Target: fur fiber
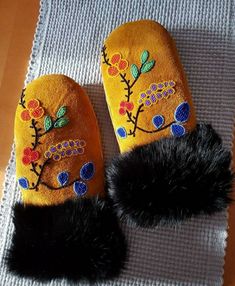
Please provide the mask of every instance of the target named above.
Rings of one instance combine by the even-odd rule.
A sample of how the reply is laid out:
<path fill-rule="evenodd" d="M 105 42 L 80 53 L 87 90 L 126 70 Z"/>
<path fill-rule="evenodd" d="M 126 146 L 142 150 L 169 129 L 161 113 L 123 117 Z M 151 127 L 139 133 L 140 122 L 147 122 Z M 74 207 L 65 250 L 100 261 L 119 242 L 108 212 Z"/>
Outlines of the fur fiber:
<path fill-rule="evenodd" d="M 7 258 L 9 270 L 14 272 L 21 276 L 26 276 L 41 280 L 45 280 L 64 277 L 71 280 L 87 280 L 91 282 L 95 282 L 113 278 L 119 275 L 121 269 L 123 268 L 126 257 L 126 243 L 120 228 L 116 217 L 112 212 L 110 206 L 102 200 L 97 198 L 91 199 L 81 199 L 72 201 L 68 201 L 63 204 L 56 206 L 47 206 L 43 207 L 35 206 L 24 206 L 20 204 L 15 205 L 13 218 L 15 229 L 12 242 L 12 247 Z"/>
<path fill-rule="evenodd" d="M 180 138 L 172 137 L 162 139 L 143 146 L 137 147 L 131 151 L 123 154 L 113 160 L 106 173 L 108 185 L 108 192 L 119 215 L 134 222 L 140 226 L 151 227 L 161 224 L 173 224 L 196 215 L 205 214 L 209 215 L 224 210 L 231 201 L 230 196 L 233 178 L 230 168 L 231 160 L 230 152 L 223 149 L 221 138 L 210 125 L 200 124 L 191 132 Z"/>

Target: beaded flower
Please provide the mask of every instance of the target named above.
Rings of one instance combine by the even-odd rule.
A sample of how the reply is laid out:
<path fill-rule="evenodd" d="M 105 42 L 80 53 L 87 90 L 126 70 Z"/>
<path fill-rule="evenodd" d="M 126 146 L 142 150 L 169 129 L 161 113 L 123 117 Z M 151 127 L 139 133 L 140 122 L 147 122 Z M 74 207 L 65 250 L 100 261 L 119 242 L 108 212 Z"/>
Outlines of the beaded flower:
<path fill-rule="evenodd" d="M 132 111 L 134 107 L 134 104 L 131 102 L 121 101 L 119 110 L 119 114 L 121 115 L 125 115 L 127 111 Z"/>
<path fill-rule="evenodd" d="M 26 106 L 26 107 L 27 108 L 22 111 L 20 116 L 22 121 L 29 121 L 31 118 L 36 119 L 41 118 L 44 114 L 44 109 L 40 106 L 40 102 L 36 99 L 32 99 L 30 100 L 29 100 Z"/>
<path fill-rule="evenodd" d="M 125 59 L 123 59 L 120 53 L 116 53 L 112 55 L 110 62 L 111 65 L 108 68 L 108 72 L 109 76 L 114 77 L 116 76 L 121 72 L 126 70 L 128 66 L 128 61 Z"/>
<path fill-rule="evenodd" d="M 160 100 L 164 98 L 168 98 L 171 95 L 175 93 L 175 88 L 174 90 L 175 84 L 176 83 L 172 80 L 169 80 L 171 81 L 167 81 L 158 83 L 152 83 L 147 90 L 141 92 L 139 96 L 138 103 L 139 104 L 144 104 L 144 106 L 148 107 L 156 103 Z"/>
<path fill-rule="evenodd" d="M 25 147 L 27 148 L 24 148 L 23 153 L 22 162 L 24 165 L 28 165 L 38 160 L 40 156 L 39 152 L 34 150 L 29 147 Z"/>

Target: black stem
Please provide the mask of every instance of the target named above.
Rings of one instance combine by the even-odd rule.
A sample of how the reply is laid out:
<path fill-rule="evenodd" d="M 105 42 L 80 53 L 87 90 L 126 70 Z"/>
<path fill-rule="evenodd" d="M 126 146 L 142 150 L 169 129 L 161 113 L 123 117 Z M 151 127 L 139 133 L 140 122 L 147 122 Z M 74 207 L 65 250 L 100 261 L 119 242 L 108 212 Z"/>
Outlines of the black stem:
<path fill-rule="evenodd" d="M 25 92 L 24 94 L 25 90 L 26 89 L 23 89 L 21 94 L 20 99 L 19 105 L 20 105 L 25 109 L 26 108 L 25 103 L 24 96 L 25 98 Z"/>
<path fill-rule="evenodd" d="M 143 105 L 142 103 L 137 110 L 136 114 L 134 118 L 135 119 L 134 121 L 131 117 L 131 113 L 127 111 L 127 114 L 130 121 L 131 122 L 134 124 L 134 127 L 132 131 L 131 130 L 129 135 L 133 135 L 135 137 L 136 128 L 137 130 L 138 126 L 137 126 L 139 114 L 145 110 L 142 109 Z"/>
<path fill-rule="evenodd" d="M 146 133 L 156 133 L 161 131 L 167 128 L 173 124 L 177 122 L 173 121 L 170 123 L 158 129 L 151 130 L 147 130 L 143 128 L 138 126 L 137 124 L 139 113 L 143 111 L 142 109 L 141 111 L 141 108 L 143 105 L 144 104 L 140 105 L 137 111 L 135 118 L 135 120 L 132 119 L 132 117 L 131 113 L 127 111 L 127 113 L 129 121 L 133 123 L 134 125 L 134 130 L 130 132 L 132 133 L 129 135 L 133 135 L 133 132 L 137 131 L 135 130 L 137 129 L 142 131 Z"/>
<path fill-rule="evenodd" d="M 72 185 L 77 181 L 81 179 L 79 178 L 76 179 L 69 183 L 68 184 L 57 187 L 52 186 L 42 181 L 40 184 L 46 186 L 48 189 L 53 190 L 57 190 L 62 189 L 68 187 Z"/>
<path fill-rule="evenodd" d="M 36 192 L 39 185 L 43 185 L 47 187 L 48 189 L 53 190 L 57 190 L 62 189 L 68 187 L 72 185 L 77 181 L 81 179 L 79 178 L 77 178 L 71 182 L 65 185 L 60 186 L 56 187 L 52 186 L 45 182 L 41 180 L 45 166 L 49 163 L 50 159 L 48 159 L 42 164 L 44 165 L 40 166 L 41 169 L 40 174 L 36 169 L 36 165 L 35 163 L 31 163 L 32 168 L 31 171 L 38 177 L 37 180 L 36 184 L 32 184 L 32 187 L 28 188 L 31 190 L 36 190 Z"/>
<path fill-rule="evenodd" d="M 38 176 L 41 174 L 37 172 L 39 171 L 36 170 L 36 163 L 33 163 L 32 161 L 31 165 L 32 169 L 29 169 Z"/>
<path fill-rule="evenodd" d="M 156 133 L 163 130 L 167 128 L 176 122 L 174 121 L 172 121 L 172 122 L 158 129 L 154 130 L 146 130 L 142 128 L 137 126 L 137 130 L 138 129 L 146 133 Z"/>
<path fill-rule="evenodd" d="M 40 184 L 46 186 L 48 189 L 53 190 L 57 190 L 62 189 L 68 187 L 72 185 L 77 181 L 81 179 L 79 178 L 77 178 L 71 182 L 65 185 L 64 185 L 57 187 L 52 186 L 43 181 L 41 181 L 42 173 L 43 175 L 44 167 L 48 164 L 49 159 L 45 161 L 41 168 L 41 170 L 39 174 L 36 169 L 34 164 L 33 163 L 31 164 L 32 168 L 31 171 L 37 175 L 37 180 L 36 184 L 32 184 L 32 187 L 29 187 L 30 190 L 36 190 L 37 192 L 37 189 Z"/>
<path fill-rule="evenodd" d="M 130 100 L 130 97 L 133 93 L 133 91 L 131 90 L 139 78 L 141 74 L 141 69 L 143 65 L 144 64 L 142 64 L 139 71 L 137 76 L 131 84 L 130 85 L 130 80 L 127 80 L 126 77 L 126 73 L 124 74 L 121 73 L 119 74 L 121 78 L 121 82 L 124 82 L 126 86 L 125 90 L 127 90 L 127 94 L 124 96 L 127 98 L 127 102 L 131 101 Z"/>
<path fill-rule="evenodd" d="M 37 123 L 38 122 L 34 120 L 36 119 L 32 119 L 31 124 L 31 128 L 35 129 L 34 130 L 34 135 L 31 136 L 34 137 L 34 142 L 32 143 L 33 149 L 34 151 L 39 143 L 39 135 L 38 131 L 39 133 L 37 126 L 36 128 Z"/>
<path fill-rule="evenodd" d="M 124 74 L 119 73 L 121 74 L 119 74 L 122 80 L 120 81 L 123 82 L 124 82 L 126 86 L 127 87 L 123 89 L 127 90 L 127 94 L 124 96 L 127 98 L 127 102 L 131 101 L 130 100 L 130 97 L 133 92 L 131 91 L 131 87 L 129 83 L 130 83 L 130 81 L 126 79 L 126 73 Z"/>
<path fill-rule="evenodd" d="M 39 144 L 40 144 L 39 139 L 40 138 L 49 132 L 54 128 L 54 126 L 60 118 L 57 118 L 54 122 L 52 119 L 52 124 L 50 128 L 42 133 L 40 133 L 38 132 L 42 129 L 39 129 L 36 127 L 37 121 L 34 120 L 36 119 L 32 119 L 31 125 L 32 123 L 32 127 L 34 130 L 34 135 L 31 136 L 34 137 L 34 143 L 32 143 L 33 149 L 34 151 Z"/>
<path fill-rule="evenodd" d="M 43 164 L 41 167 L 40 173 L 37 172 L 37 174 L 33 171 L 38 177 L 37 180 L 36 184 L 31 187 L 28 188 L 31 190 L 36 190 L 36 192 L 39 185 L 41 182 L 42 181 L 40 181 L 45 167 L 49 162 L 50 159 L 47 159 Z"/>
<path fill-rule="evenodd" d="M 107 58 L 107 53 L 105 52 L 106 50 L 106 46 L 103 46 L 102 50 L 103 62 L 104 63 L 109 66 L 111 66 L 111 64 L 109 62 L 109 58 Z"/>

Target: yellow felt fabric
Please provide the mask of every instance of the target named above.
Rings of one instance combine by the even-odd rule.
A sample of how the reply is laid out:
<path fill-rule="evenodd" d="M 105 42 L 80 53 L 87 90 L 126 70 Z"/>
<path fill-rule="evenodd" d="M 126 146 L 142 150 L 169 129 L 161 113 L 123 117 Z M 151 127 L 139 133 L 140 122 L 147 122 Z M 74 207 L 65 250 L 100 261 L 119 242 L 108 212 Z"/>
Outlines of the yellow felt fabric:
<path fill-rule="evenodd" d="M 121 152 L 127 151 L 138 145 L 142 145 L 159 139 L 163 137 L 172 135 L 171 127 L 171 123 L 178 124 L 174 117 L 175 110 L 181 104 L 185 102 L 189 105 L 189 116 L 186 121 L 179 124 L 187 131 L 192 130 L 195 126 L 196 122 L 195 113 L 190 93 L 185 75 L 173 40 L 164 27 L 154 21 L 146 20 L 127 23 L 119 27 L 112 32 L 105 41 L 102 53 L 102 58 L 101 69 L 108 107 Z M 168 88 L 151 91 L 150 95 L 146 94 L 154 83 L 155 87 L 165 83 L 174 87 L 170 92 Z M 160 115 L 164 122 L 159 128 L 159 116 L 153 125 L 153 117 Z M 147 96 L 153 96 L 153 101 L 150 101 L 150 106 L 145 105 Z M 146 63 L 142 73 L 140 73 L 142 63 Z M 141 99 L 141 93 L 145 93 L 146 97 Z M 120 127 L 122 138 L 117 131 Z M 142 103 L 138 102 L 142 99 Z"/>
<path fill-rule="evenodd" d="M 63 202 L 67 199 L 75 198 L 79 195 L 75 192 L 73 182 L 80 179 L 80 170 L 83 165 L 89 162 L 94 163 L 95 171 L 93 177 L 88 180 L 82 180 L 88 188 L 84 196 L 93 196 L 97 194 L 102 194 L 104 181 L 103 158 L 99 131 L 95 114 L 88 97 L 82 88 L 73 80 L 63 75 L 47 75 L 39 78 L 28 84 L 17 107 L 15 119 L 16 170 L 17 179 L 23 178 L 23 188 L 21 187 L 24 204 L 43 205 L 55 205 Z M 58 154 L 69 149 L 76 150 L 72 156 L 68 150 L 68 156 L 60 156 L 60 159 L 47 158 L 45 153 L 50 147 L 62 142 L 69 142 L 69 140 L 78 146 L 83 146 L 79 149 L 74 146 L 60 149 L 56 149 Z M 53 128 L 38 139 L 40 143 L 33 148 L 33 144 L 35 145 L 35 128 L 31 128 L 33 120 L 37 122 L 36 127 L 38 130 L 38 134 L 43 134 L 46 130 L 44 124 L 50 127 L 49 116 L 58 123 L 57 113 L 61 106 L 66 110 L 61 109 L 62 118 L 68 119 L 68 122 L 62 120 L 62 126 Z M 56 176 L 61 172 L 68 172 L 70 178 L 64 188 L 59 182 Z M 33 182 L 36 186 L 38 178 L 41 183 L 38 184 L 37 188 L 33 189 Z M 25 178 L 28 182 L 28 188 L 25 188 Z M 36 107 L 38 102 L 35 99 L 39 101 L 41 107 Z M 55 189 L 50 189 L 45 185 L 48 185 Z M 33 171 L 33 167 L 32 162 L 36 170 Z M 41 170 L 39 165 L 44 166 Z M 29 163 L 29 159 L 34 161 Z M 44 165 L 47 159 L 49 161 Z"/>

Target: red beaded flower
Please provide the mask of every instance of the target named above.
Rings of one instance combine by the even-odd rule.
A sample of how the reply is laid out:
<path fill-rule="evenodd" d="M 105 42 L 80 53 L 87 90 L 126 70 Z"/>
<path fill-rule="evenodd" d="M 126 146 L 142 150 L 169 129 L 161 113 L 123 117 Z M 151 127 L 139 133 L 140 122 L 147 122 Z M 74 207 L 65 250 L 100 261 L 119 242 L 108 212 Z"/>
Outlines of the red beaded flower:
<path fill-rule="evenodd" d="M 111 66 L 109 66 L 108 71 L 109 76 L 114 77 L 118 75 L 120 73 L 118 72 L 125 71 L 127 69 L 128 65 L 128 61 L 126 59 L 122 59 L 122 57 L 120 53 L 116 53 L 112 55 L 111 60 L 110 59 Z"/>
<path fill-rule="evenodd" d="M 26 109 L 21 112 L 21 120 L 24 121 L 29 121 L 31 118 L 36 119 L 41 118 L 44 114 L 44 109 L 40 106 L 40 102 L 36 99 L 32 99 L 27 103 L 26 108 Z"/>
<path fill-rule="evenodd" d="M 26 147 L 25 149 L 24 147 L 23 153 L 22 162 L 24 165 L 28 165 L 38 160 L 40 156 L 39 152 L 31 149 L 30 147 Z"/>
<path fill-rule="evenodd" d="M 131 102 L 121 101 L 120 105 L 119 114 L 121 115 L 125 115 L 127 111 L 132 111 L 134 107 L 134 106 L 133 102 Z"/>

